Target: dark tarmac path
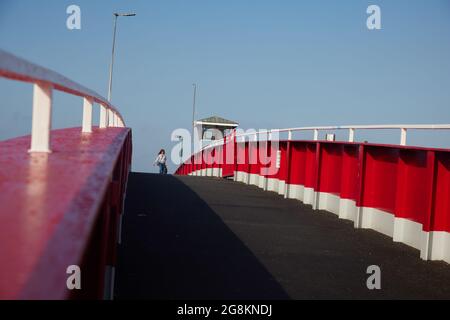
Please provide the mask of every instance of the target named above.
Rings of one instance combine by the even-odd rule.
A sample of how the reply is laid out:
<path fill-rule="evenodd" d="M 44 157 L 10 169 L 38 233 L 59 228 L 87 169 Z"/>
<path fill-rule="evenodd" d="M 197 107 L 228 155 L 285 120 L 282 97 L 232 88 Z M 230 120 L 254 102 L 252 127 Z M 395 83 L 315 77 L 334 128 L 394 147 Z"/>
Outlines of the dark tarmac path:
<path fill-rule="evenodd" d="M 323 211 L 313 211 L 311 207 L 256 187 L 218 178 L 164 176 L 132 172 L 129 179 L 116 279 L 115 299 L 381 299 L 450 299 L 450 265 L 443 262 L 421 261 L 419 251 L 400 243 L 394 243 L 391 238 L 370 230 L 354 229 L 352 222 L 338 219 L 336 215 Z M 381 290 L 369 290 L 365 284 L 369 275 L 366 271 L 369 265 L 378 265 L 381 269 Z"/>

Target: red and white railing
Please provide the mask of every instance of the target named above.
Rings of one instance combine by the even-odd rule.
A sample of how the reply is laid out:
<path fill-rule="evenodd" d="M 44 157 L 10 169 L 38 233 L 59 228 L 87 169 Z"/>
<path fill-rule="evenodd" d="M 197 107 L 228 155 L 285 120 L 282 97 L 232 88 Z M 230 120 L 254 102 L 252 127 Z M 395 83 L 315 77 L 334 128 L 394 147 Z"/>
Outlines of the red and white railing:
<path fill-rule="evenodd" d="M 0 77 L 34 84 L 32 126 L 31 135 L 0 141 L 0 299 L 108 299 L 113 298 L 114 274 L 127 181 L 131 167 L 132 149 L 131 129 L 124 126 L 124 121 L 118 110 L 103 97 L 57 73 L 0 50 Z M 52 130 L 53 89 L 83 98 L 83 118 L 81 127 Z M 79 268 L 81 288 L 70 287 L 70 271 L 74 266 Z M 94 102 L 100 105 L 100 126 L 93 126 L 92 115 Z"/>
<path fill-rule="evenodd" d="M 2 77 L 34 84 L 32 121 L 31 140 L 30 152 L 51 152 L 50 137 L 52 126 L 53 89 L 64 92 L 83 98 L 83 106 L 82 133 L 88 133 L 92 132 L 92 120 L 93 104 L 96 103 L 100 105 L 100 128 L 115 127 L 124 127 L 124 122 L 122 117 L 118 110 L 107 100 L 95 92 L 55 72 L 22 59 L 0 49 L 0 77 Z"/>
<path fill-rule="evenodd" d="M 309 127 L 267 130 L 233 134 L 202 149 L 181 165 L 175 173 L 182 175 L 233 177 L 237 181 L 258 186 L 265 190 L 277 192 L 285 197 L 299 200 L 315 209 L 323 209 L 334 213 L 343 219 L 353 220 L 355 228 L 367 228 L 375 230 L 392 237 L 394 241 L 402 242 L 420 250 L 420 257 L 426 260 L 443 260 L 450 263 L 450 149 L 442 149 L 406 146 L 406 134 L 408 130 L 449 130 L 450 124 L 440 125 L 390 125 Z M 400 145 L 395 145 L 355 142 L 355 130 L 397 129 L 401 131 Z M 349 141 L 331 141 L 319 139 L 319 131 L 349 130 Z M 293 140 L 293 132 L 308 131 L 313 132 L 313 140 Z M 287 133 L 287 139 L 277 139 L 281 133 Z M 271 166 L 275 166 L 276 170 L 266 170 Z"/>
<path fill-rule="evenodd" d="M 407 142 L 407 134 L 408 130 L 450 130 L 450 124 L 395 124 L 393 125 L 355 125 L 333 126 L 300 127 L 279 129 L 261 130 L 251 132 L 247 132 L 235 134 L 235 138 L 240 138 L 241 140 L 248 137 L 258 141 L 259 137 L 264 136 L 270 140 L 273 134 L 278 134 L 287 133 L 288 135 L 287 140 L 292 140 L 293 133 L 298 132 L 313 131 L 313 140 L 315 141 L 319 140 L 319 132 L 322 131 L 330 132 L 344 130 L 348 130 L 348 142 L 355 142 L 355 136 L 356 130 L 400 130 L 400 141 L 399 145 L 405 146 Z M 205 148 L 209 148 L 220 145 L 224 143 L 224 139 L 220 139 L 209 145 L 205 146 Z"/>

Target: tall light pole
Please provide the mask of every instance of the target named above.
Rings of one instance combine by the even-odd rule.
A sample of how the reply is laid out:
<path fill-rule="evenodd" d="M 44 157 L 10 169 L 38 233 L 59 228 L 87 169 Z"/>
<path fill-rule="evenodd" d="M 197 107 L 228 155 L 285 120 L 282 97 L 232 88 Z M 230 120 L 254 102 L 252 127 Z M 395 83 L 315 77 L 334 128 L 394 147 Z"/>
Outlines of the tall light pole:
<path fill-rule="evenodd" d="M 193 85 L 194 92 L 193 93 L 193 105 L 192 122 L 192 145 L 194 148 L 195 134 L 195 120 L 196 102 L 196 97 L 197 85 L 195 82 Z"/>
<path fill-rule="evenodd" d="M 179 135 L 180 136 L 177 136 L 178 139 L 181 143 L 181 149 L 179 154 L 180 158 L 180 165 L 182 164 L 183 160 L 182 161 L 183 157 L 183 137 Z"/>
<path fill-rule="evenodd" d="M 109 77 L 108 97 L 108 101 L 111 101 L 112 83 L 113 73 L 114 61 L 115 47 L 116 35 L 117 23 L 117 19 L 119 16 L 128 17 L 136 16 L 136 14 L 134 13 L 114 13 L 114 20 L 113 37 L 112 52 L 110 68 Z"/>

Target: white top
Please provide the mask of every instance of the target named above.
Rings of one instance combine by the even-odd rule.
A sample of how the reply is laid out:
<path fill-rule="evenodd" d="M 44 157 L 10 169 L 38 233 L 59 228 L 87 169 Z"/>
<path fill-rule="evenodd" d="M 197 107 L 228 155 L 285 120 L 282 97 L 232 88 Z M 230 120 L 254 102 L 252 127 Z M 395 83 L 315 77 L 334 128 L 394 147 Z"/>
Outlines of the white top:
<path fill-rule="evenodd" d="M 165 164 L 166 162 L 166 155 L 164 154 L 159 154 L 155 160 L 155 164 Z"/>

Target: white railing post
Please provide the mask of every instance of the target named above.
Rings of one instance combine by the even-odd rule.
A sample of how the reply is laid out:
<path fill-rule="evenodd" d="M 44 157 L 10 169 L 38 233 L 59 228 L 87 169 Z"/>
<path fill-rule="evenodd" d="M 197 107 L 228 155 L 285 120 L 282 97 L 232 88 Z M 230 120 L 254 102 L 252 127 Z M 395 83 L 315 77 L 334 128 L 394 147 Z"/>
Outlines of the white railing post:
<path fill-rule="evenodd" d="M 290 190 L 290 186 L 288 182 L 288 180 L 285 181 L 284 192 L 284 198 L 288 198 Z M 288 165 L 288 173 L 287 171 L 288 178 L 290 177 L 289 168 L 290 168 L 290 164 L 289 153 L 290 153 L 289 148 L 290 148 L 288 143 L 288 161 L 287 159 Z M 292 141 L 292 130 L 289 130 L 288 133 L 288 141 Z"/>
<path fill-rule="evenodd" d="M 401 128 L 401 134 L 400 145 L 404 146 L 406 145 L 407 137 L 407 129 L 405 128 Z"/>
<path fill-rule="evenodd" d="M 350 128 L 349 131 L 349 139 L 348 141 L 350 142 L 354 142 L 355 136 L 355 130 L 354 128 Z"/>
<path fill-rule="evenodd" d="M 104 105 L 100 105 L 100 115 L 99 128 L 107 128 L 108 118 L 107 114 L 108 115 L 106 107 Z"/>
<path fill-rule="evenodd" d="M 82 129 L 82 133 L 91 133 L 92 131 L 92 114 L 93 104 L 92 100 L 88 98 L 84 98 L 83 109 L 83 114 Z"/>
<path fill-rule="evenodd" d="M 114 112 L 112 112 L 112 127 L 116 127 L 116 113 Z"/>
<path fill-rule="evenodd" d="M 50 137 L 52 121 L 52 91 L 53 89 L 51 85 L 46 84 L 34 83 L 33 102 L 32 121 L 31 144 L 29 152 L 51 152 L 50 145 Z"/>
<path fill-rule="evenodd" d="M 114 114 L 112 110 L 110 109 L 108 109 L 108 127 L 113 127 L 114 125 Z"/>
<path fill-rule="evenodd" d="M 314 141 L 317 141 L 319 137 L 319 130 L 318 129 L 314 129 Z"/>

